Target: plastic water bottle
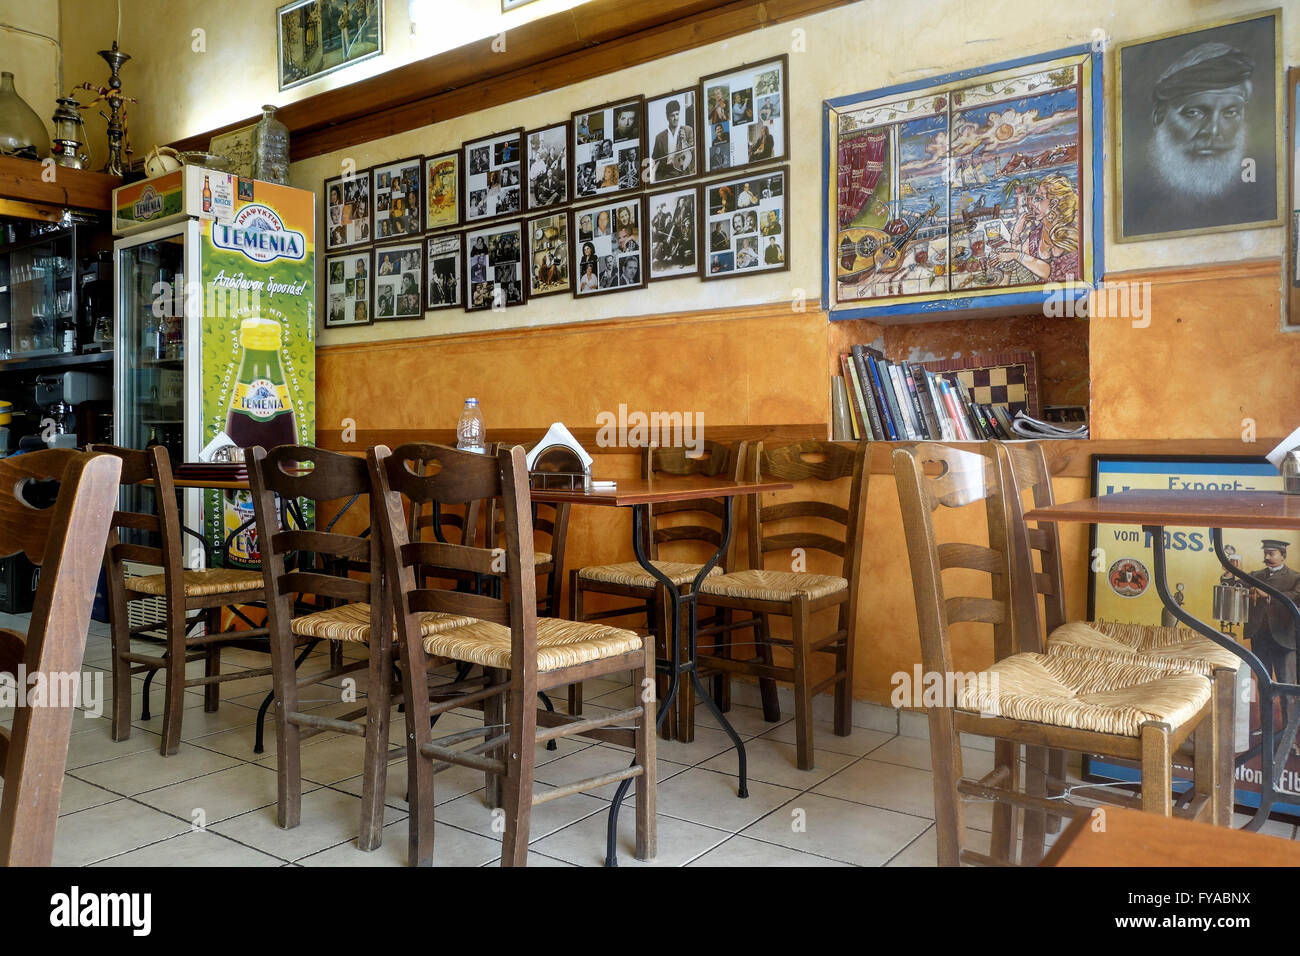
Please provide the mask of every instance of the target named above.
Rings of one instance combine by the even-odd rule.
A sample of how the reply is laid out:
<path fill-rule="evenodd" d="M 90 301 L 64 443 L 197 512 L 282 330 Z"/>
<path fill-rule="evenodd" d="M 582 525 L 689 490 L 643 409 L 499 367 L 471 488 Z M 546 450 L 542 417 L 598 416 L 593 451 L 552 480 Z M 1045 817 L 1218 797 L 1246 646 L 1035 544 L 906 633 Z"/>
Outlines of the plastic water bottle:
<path fill-rule="evenodd" d="M 482 414 L 478 404 L 477 398 L 471 397 L 466 399 L 457 427 L 457 449 L 481 453 L 486 453 L 485 434 L 485 428 Z"/>

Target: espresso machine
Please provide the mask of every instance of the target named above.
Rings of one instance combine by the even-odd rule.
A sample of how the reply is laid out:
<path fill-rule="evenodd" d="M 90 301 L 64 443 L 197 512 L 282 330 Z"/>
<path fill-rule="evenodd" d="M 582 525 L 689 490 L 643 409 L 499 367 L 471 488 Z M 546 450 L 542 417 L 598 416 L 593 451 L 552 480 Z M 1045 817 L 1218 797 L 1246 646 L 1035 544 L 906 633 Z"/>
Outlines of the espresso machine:
<path fill-rule="evenodd" d="M 96 403 L 103 403 L 102 409 L 107 409 L 111 394 L 108 377 L 81 371 L 65 371 L 59 373 L 37 376 L 35 384 L 35 404 L 41 408 L 42 424 L 39 436 L 27 436 L 22 439 L 22 447 L 61 447 L 74 448 L 88 443 L 111 440 L 111 422 L 103 431 L 103 411 L 96 408 Z"/>

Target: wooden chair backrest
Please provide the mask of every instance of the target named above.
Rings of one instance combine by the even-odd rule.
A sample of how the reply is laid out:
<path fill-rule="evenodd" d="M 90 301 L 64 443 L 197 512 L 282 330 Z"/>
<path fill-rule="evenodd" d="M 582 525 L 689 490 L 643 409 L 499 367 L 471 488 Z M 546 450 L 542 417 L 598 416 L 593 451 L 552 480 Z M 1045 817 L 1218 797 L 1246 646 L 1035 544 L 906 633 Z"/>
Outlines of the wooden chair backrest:
<path fill-rule="evenodd" d="M 419 614 L 426 612 L 461 614 L 510 627 L 512 635 L 512 678 L 536 680 L 536 582 L 527 467 L 523 447 L 501 448 L 495 457 L 427 443 L 410 443 L 391 450 L 381 444 L 370 449 L 368 456 L 376 514 L 375 527 L 381 529 L 385 579 L 394 607 L 398 638 L 409 653 L 422 653 Z M 450 543 L 409 540 L 402 502 L 414 507 L 432 503 L 456 505 L 500 497 L 504 516 L 504 533 L 497 549 Z M 457 574 L 502 575 L 506 581 L 504 597 L 425 586 L 425 578 L 448 578 Z"/>
<path fill-rule="evenodd" d="M 534 534 L 546 535 L 545 547 L 535 544 L 536 550 L 549 552 L 556 568 L 562 571 L 563 565 L 570 505 L 566 503 L 534 502 L 531 507 L 532 523 Z M 499 499 L 491 499 L 482 503 L 487 536 L 485 542 L 487 547 L 494 548 L 504 536 L 505 522 L 504 512 Z M 495 457 L 503 446 L 498 443 L 488 443 L 485 450 L 488 455 Z M 520 446 L 528 451 L 531 443 Z"/>
<path fill-rule="evenodd" d="M 666 502 L 648 506 L 649 519 L 645 524 L 649 554 L 652 560 L 660 560 L 660 544 L 687 541 L 705 543 L 715 550 L 721 545 L 726 503 L 725 499 L 699 499 L 676 502 Z M 743 464 L 743 442 L 735 445 L 703 439 L 699 455 L 690 456 L 687 448 L 679 446 L 647 446 L 642 451 L 642 476 L 649 479 L 657 475 L 685 476 L 700 475 L 710 477 L 725 476 L 739 481 Z M 670 514 L 690 514 L 696 516 L 693 524 L 661 525 L 657 519 Z M 724 556 L 722 567 L 726 571 L 730 565 L 729 556 Z"/>
<path fill-rule="evenodd" d="M 97 580 L 117 496 L 120 462 L 114 457 L 55 448 L 0 460 L 0 556 L 22 552 L 41 569 L 27 636 L 0 629 L 0 672 L 17 676 L 21 664 L 27 675 L 44 674 L 47 688 L 67 687 L 67 675 L 79 675 Z M 0 865 L 49 866 L 52 860 L 56 824 L 74 709 L 71 702 L 61 707 L 47 700 L 44 706 L 20 706 L 15 713 L 11 731 L 0 728 L 0 768 L 5 783 L 0 803 Z M 60 489 L 53 505 L 41 509 L 21 497 L 28 481 L 58 480 Z"/>
<path fill-rule="evenodd" d="M 865 530 L 866 502 L 870 472 L 868 442 L 861 442 L 851 448 L 834 442 L 809 440 L 769 449 L 757 441 L 747 452 L 750 476 L 755 480 L 844 482 L 847 486 L 848 507 L 817 500 L 781 500 L 776 504 L 764 505 L 760 495 L 751 496 L 749 531 L 750 567 L 757 569 L 765 568 L 765 556 L 771 552 L 790 553 L 796 548 L 826 552 L 841 559 L 841 573 L 854 587 L 861 569 Z M 794 519 L 822 520 L 819 530 L 773 531 L 771 526 Z"/>
<path fill-rule="evenodd" d="M 373 632 L 377 633 L 382 599 L 379 546 L 374 533 L 365 536 L 310 529 L 280 529 L 275 496 L 288 500 L 306 499 L 316 503 L 318 513 L 321 504 L 366 496 L 368 509 L 371 483 L 365 459 L 305 446 L 279 446 L 268 451 L 259 446 L 252 448 L 247 458 L 272 633 L 287 635 L 295 594 L 312 594 L 342 602 L 370 602 Z M 296 552 L 326 556 L 325 567 L 330 567 L 329 558 L 344 559 L 344 569 L 355 562 L 372 570 L 369 582 L 321 570 L 287 570 L 286 556 Z"/>
<path fill-rule="evenodd" d="M 953 673 L 949 632 L 951 625 L 965 621 L 992 625 L 995 661 L 1002 659 L 1017 651 L 1011 606 L 1010 562 L 1005 547 L 1005 516 L 997 454 L 991 443 L 983 443 L 976 453 L 934 443 L 924 442 L 893 451 L 893 464 L 907 545 L 922 648 L 923 665 L 927 673 L 946 675 Z M 987 516 L 989 544 L 937 540 L 932 513 L 940 507 L 958 509 L 983 502 Z M 955 567 L 989 574 L 991 582 L 991 596 L 947 596 L 941 572 Z M 938 474 L 931 476 L 926 473 L 926 465 L 937 466 Z"/>
<path fill-rule="evenodd" d="M 158 445 L 142 450 L 106 445 L 93 445 L 87 450 L 116 457 L 121 461 L 121 486 L 126 487 L 152 480 L 156 513 L 134 512 L 119 510 L 114 513 L 104 558 L 109 602 L 125 600 L 123 562 L 128 560 L 161 567 L 164 575 L 164 595 L 168 608 L 184 612 L 184 545 L 178 504 L 169 455 L 165 447 Z M 120 528 L 156 536 L 160 546 L 146 545 L 136 540 L 123 541 Z"/>
<path fill-rule="evenodd" d="M 1033 507 L 1046 507 L 1055 504 L 1050 472 L 1041 443 L 1031 442 L 1014 444 L 996 443 L 1002 466 L 1009 548 L 1013 559 L 1013 582 L 1032 582 L 1032 589 L 1018 584 L 1012 587 L 1018 610 L 1024 616 L 1025 626 L 1020 633 L 1027 643 L 1024 650 L 1042 650 L 1046 634 L 1037 630 L 1039 622 L 1037 595 L 1043 596 L 1041 622 L 1047 634 L 1067 622 L 1064 600 L 1064 587 L 1059 532 L 1057 522 L 1037 522 L 1032 528 L 1025 520 L 1025 495 L 1029 494 Z M 1039 555 L 1039 570 L 1034 569 L 1033 552 Z M 1023 601 L 1033 601 L 1033 607 L 1022 605 Z"/>

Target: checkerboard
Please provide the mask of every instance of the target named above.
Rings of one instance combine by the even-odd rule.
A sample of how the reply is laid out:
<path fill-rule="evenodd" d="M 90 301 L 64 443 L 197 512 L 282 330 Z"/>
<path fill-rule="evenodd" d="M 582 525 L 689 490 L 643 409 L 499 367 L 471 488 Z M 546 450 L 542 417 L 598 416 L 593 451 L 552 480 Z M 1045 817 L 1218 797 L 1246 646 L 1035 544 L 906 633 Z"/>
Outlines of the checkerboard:
<path fill-rule="evenodd" d="M 926 362 L 922 365 L 931 371 L 955 374 L 972 395 L 977 404 L 999 404 L 1005 406 L 1011 418 L 1022 410 L 1032 417 L 1040 417 L 1036 370 L 1036 354 L 1032 352 L 998 352 L 994 353 L 979 353 L 965 358 Z"/>

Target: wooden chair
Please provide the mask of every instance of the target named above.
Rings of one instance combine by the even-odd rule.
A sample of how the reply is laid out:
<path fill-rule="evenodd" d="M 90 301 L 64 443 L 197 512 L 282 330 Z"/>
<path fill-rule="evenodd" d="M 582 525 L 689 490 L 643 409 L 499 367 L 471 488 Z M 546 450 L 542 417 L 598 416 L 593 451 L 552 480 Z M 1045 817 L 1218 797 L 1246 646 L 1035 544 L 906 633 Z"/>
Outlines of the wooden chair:
<path fill-rule="evenodd" d="M 177 753 L 180 744 L 185 688 L 203 686 L 206 712 L 216 712 L 220 702 L 219 683 L 273 675 L 270 666 L 221 674 L 220 657 L 223 645 L 268 651 L 266 626 L 230 631 L 221 631 L 222 608 L 265 602 L 265 587 L 262 572 L 225 569 L 185 570 L 179 511 L 168 453 L 162 445 L 140 451 L 104 445 L 89 449 L 121 459 L 121 485 L 126 486 L 152 481 L 157 514 L 117 511 L 104 557 L 112 638 L 114 697 L 112 739 L 127 740 L 131 732 L 132 675 L 164 671 L 166 682 L 160 752 L 165 756 Z M 131 636 L 160 629 L 159 624 L 129 625 L 128 602 L 162 596 L 166 606 L 164 651 L 160 656 L 133 651 Z M 162 567 L 161 573 L 127 577 L 123 565 L 128 560 Z M 205 660 L 205 676 L 186 678 L 187 663 Z M 205 634 L 191 637 L 189 631 L 200 622 L 205 624 Z M 202 612 L 192 622 L 187 615 L 196 610 Z M 158 544 L 139 543 L 147 537 Z"/>
<path fill-rule="evenodd" d="M 1234 719 L 1239 677 L 1250 678 L 1241 658 L 1189 629 L 1115 622 L 1069 622 L 1065 609 L 1059 534 L 1056 522 L 1039 522 L 1032 527 L 1024 520 L 1026 495 L 1034 507 L 1047 507 L 1056 503 L 1043 446 L 1035 442 L 1011 444 L 995 443 L 1003 469 L 1007 506 L 1008 547 L 1018 563 L 1013 570 L 1026 585 L 1013 588 L 1016 600 L 1041 600 L 1043 633 L 1038 636 L 1046 653 L 1106 662 L 1173 668 L 1205 676 L 1214 683 L 1219 760 L 1223 761 L 1216 776 L 1225 791 L 1219 794 L 1217 824 L 1230 825 L 1234 798 Z M 1057 780 L 1065 778 L 1064 753 L 1056 752 L 1049 756 L 1049 774 Z"/>
<path fill-rule="evenodd" d="M 669 657 L 665 642 L 666 618 L 670 604 L 659 583 L 636 560 L 607 565 L 588 566 L 570 571 L 569 617 L 576 622 L 645 615 L 646 629 L 657 638 L 661 658 Z M 720 545 L 725 503 L 717 498 L 651 505 L 646 525 L 647 551 L 652 562 L 682 591 L 687 590 L 703 566 L 702 562 L 664 560 L 661 546 L 668 545 L 675 551 L 706 546 L 716 550 Z M 712 477 L 727 475 L 738 479 L 743 462 L 743 443 L 734 445 L 705 440 L 698 456 L 689 456 L 685 447 L 645 447 L 642 456 L 642 477 L 702 475 Z M 680 730 L 683 741 L 691 741 L 689 714 L 693 708 L 693 693 L 688 681 L 679 690 L 680 710 L 665 722 L 665 733 Z M 586 609 L 584 599 L 590 593 L 633 599 L 638 603 L 595 612 Z M 582 713 L 582 687 L 579 683 L 569 688 L 569 713 Z M 715 681 L 715 698 L 725 710 L 725 687 L 721 681 Z M 685 516 L 687 522 L 661 523 L 658 519 L 668 516 Z M 730 565 L 729 554 L 712 573 L 721 575 Z M 660 674 L 660 694 L 666 691 L 666 678 Z"/>
<path fill-rule="evenodd" d="M 79 679 L 95 589 L 118 488 L 119 462 L 111 457 L 55 448 L 0 460 L 0 552 L 5 556 L 22 552 L 41 569 L 27 634 L 0 628 L 0 670 L 26 690 L 33 675 L 44 675 L 46 688 L 67 688 L 67 674 Z M 4 783 L 0 804 L 0 866 L 50 866 L 75 701 L 51 698 L 39 706 L 17 706 L 10 731 L 0 727 L 0 768 Z M 58 480 L 58 496 L 50 507 L 36 507 L 23 494 L 30 481 Z"/>
<path fill-rule="evenodd" d="M 1171 759 L 1174 750 L 1195 733 L 1195 777 L 1188 815 L 1199 818 L 1214 816 L 1217 741 L 1213 731 L 1215 702 L 1209 681 L 1197 674 L 1118 663 L 1103 663 L 1038 653 L 1028 648 L 1041 648 L 1037 620 L 1025 621 L 1033 600 L 1013 602 L 1002 477 L 995 449 L 986 444 L 978 454 L 929 443 L 894 450 L 893 463 L 908 547 L 926 679 L 950 690 L 938 706 L 927 706 L 940 866 L 969 863 L 1004 864 L 1015 862 L 1018 810 L 1026 811 L 1021 863 L 1036 863 L 1042 857 L 1046 816 L 1063 812 L 1062 802 L 1047 796 L 1046 751 L 1070 750 L 1141 761 L 1143 776 L 1141 800 L 1116 795 L 1113 801 L 1168 816 L 1173 813 Z M 991 625 L 994 665 L 976 675 L 955 672 L 949 629 L 962 622 Z M 987 544 L 937 540 L 932 514 L 939 507 L 955 509 L 982 504 L 988 526 Z M 962 849 L 965 800 L 996 801 L 990 855 Z M 979 780 L 964 779 L 959 735 L 963 733 L 995 739 L 994 770 Z M 951 568 L 988 576 L 991 597 L 948 594 L 942 574 Z M 1025 781 L 1021 787 L 1018 751 L 1025 746 Z M 934 478 L 926 474 L 927 465 L 939 472 Z"/>
<path fill-rule="evenodd" d="M 637 858 L 651 858 L 656 853 L 653 684 L 642 683 L 655 664 L 650 646 L 630 630 L 538 617 L 528 478 L 522 447 L 500 450 L 495 458 L 430 444 L 410 444 L 392 451 L 381 445 L 369 450 L 371 477 L 381 514 L 386 583 L 392 599 L 406 705 L 410 816 L 410 863 L 430 866 L 433 853 L 433 774 L 450 766 L 466 766 L 486 772 L 490 802 L 506 809 L 502 865 L 525 864 L 532 805 L 634 777 L 637 785 Z M 402 502 L 452 504 L 500 497 L 505 521 L 504 552 L 438 542 L 408 542 Z M 577 733 L 635 749 L 633 765 L 533 795 L 534 745 Z M 539 691 L 630 669 L 643 692 L 637 705 L 605 716 L 585 719 L 536 709 Z M 426 567 L 434 579 L 447 570 L 487 575 L 505 573 L 506 597 L 417 586 Z M 484 677 L 462 682 L 451 699 L 431 704 L 425 692 L 430 669 L 448 660 L 481 665 Z M 483 706 L 485 726 L 433 740 L 430 718 L 456 707 Z M 433 633 L 421 630 L 419 614 L 441 614 L 446 627 Z M 452 746 L 478 737 L 488 738 L 462 751 Z M 422 462 L 422 475 L 411 467 Z"/>
<path fill-rule="evenodd" d="M 831 442 L 807 441 L 770 450 L 758 442 L 747 452 L 748 470 L 754 480 L 818 481 L 842 483 L 848 507 L 815 500 L 785 500 L 769 506 L 753 495 L 749 510 L 749 569 L 712 576 L 703 581 L 699 601 L 702 606 L 747 611 L 755 617 L 756 656 L 738 661 L 725 639 L 714 654 L 698 654 L 697 666 L 759 677 L 765 718 L 772 722 L 780 717 L 775 681 L 789 682 L 794 685 L 797 763 L 800 769 L 812 769 L 814 762 L 812 706 L 813 694 L 834 687 L 834 732 L 842 737 L 851 733 L 854 633 L 859 597 L 869 472 L 867 442 L 850 449 Z M 775 552 L 782 555 L 788 569 L 792 549 L 820 550 L 840 559 L 840 575 L 766 569 L 766 555 Z M 811 616 L 824 609 L 837 609 L 837 626 L 827 634 L 816 634 Z M 773 614 L 791 618 L 791 639 L 773 638 L 767 621 Z M 830 654 L 834 660 L 832 674 L 814 683 L 813 654 Z M 814 532 L 802 528 L 773 533 L 773 526 L 793 519 L 822 521 Z M 776 664 L 772 646 L 788 647 L 794 659 L 789 667 Z"/>
<path fill-rule="evenodd" d="M 353 535 L 324 530 L 279 529 L 276 498 L 310 500 L 317 505 L 365 497 L 370 512 L 370 476 L 365 460 L 310 447 L 280 446 L 270 451 L 254 446 L 248 456 L 267 602 L 274 693 L 277 704 L 278 826 L 289 829 L 300 824 L 302 788 L 301 741 L 326 731 L 364 737 L 366 744 L 358 847 L 371 851 L 381 845 L 389 745 L 393 660 L 389 610 L 382 598 L 382 563 L 377 534 Z M 324 682 L 363 669 L 368 670 L 365 705 L 338 717 L 322 716 L 300 710 L 301 693 Z M 345 662 L 342 654 L 332 655 L 329 667 L 299 678 L 294 653 L 303 641 L 315 644 L 321 640 L 366 645 L 367 658 Z M 285 559 L 296 553 L 328 558 L 323 567 L 341 570 L 343 574 L 289 570 Z M 327 599 L 334 607 L 297 615 L 295 599 L 304 594 Z M 369 581 L 350 576 L 352 567 L 367 568 Z M 336 688 L 326 687 L 327 693 L 338 695 Z"/>

